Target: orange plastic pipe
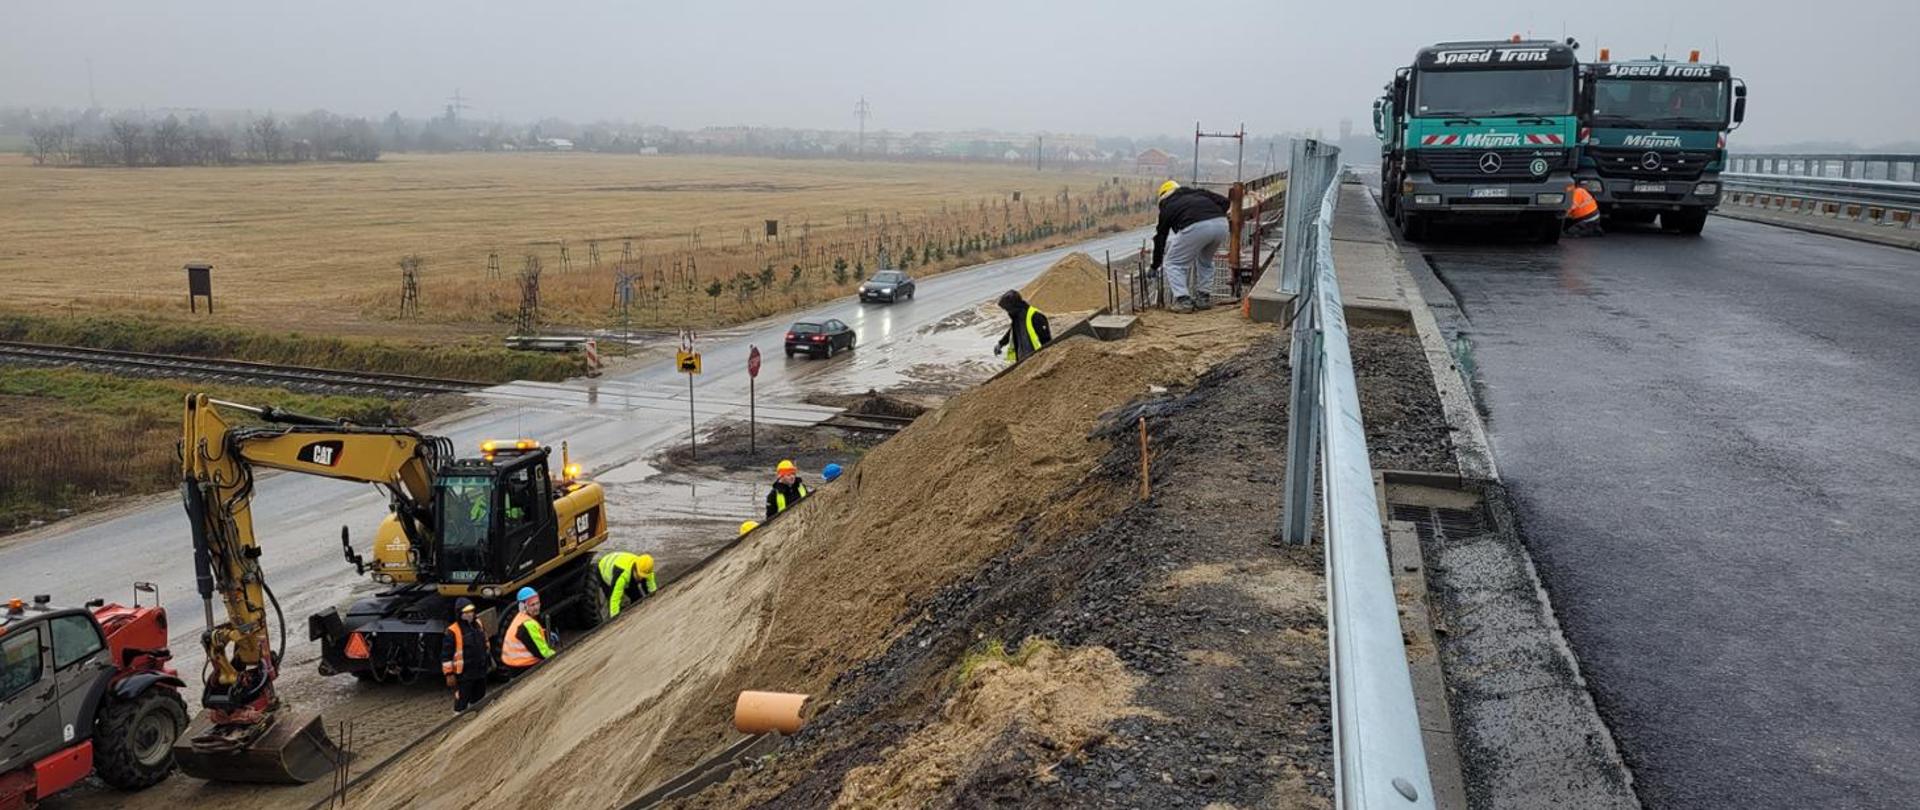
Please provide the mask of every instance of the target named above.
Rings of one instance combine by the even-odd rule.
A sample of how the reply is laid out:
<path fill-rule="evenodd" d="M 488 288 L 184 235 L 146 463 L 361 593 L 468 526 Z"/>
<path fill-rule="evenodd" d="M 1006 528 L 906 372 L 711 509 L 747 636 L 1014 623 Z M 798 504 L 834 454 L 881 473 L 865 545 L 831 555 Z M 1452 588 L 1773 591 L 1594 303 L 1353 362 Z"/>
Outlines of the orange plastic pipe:
<path fill-rule="evenodd" d="M 737 698 L 733 725 L 740 732 L 750 734 L 777 732 L 784 734 L 794 734 L 802 726 L 801 709 L 808 696 L 804 694 L 756 691 L 743 691 Z"/>

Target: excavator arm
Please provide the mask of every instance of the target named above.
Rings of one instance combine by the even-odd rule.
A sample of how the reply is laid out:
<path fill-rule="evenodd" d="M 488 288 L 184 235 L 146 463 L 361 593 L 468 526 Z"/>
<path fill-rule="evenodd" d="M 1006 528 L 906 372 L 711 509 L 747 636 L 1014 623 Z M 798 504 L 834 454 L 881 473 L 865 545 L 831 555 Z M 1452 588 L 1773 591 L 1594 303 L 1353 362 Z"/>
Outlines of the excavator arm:
<path fill-rule="evenodd" d="M 190 742 L 175 749 L 182 768 L 193 776 L 230 781 L 305 782 L 331 771 L 342 755 L 327 739 L 317 716 L 304 723 L 285 716 L 273 686 L 286 642 L 284 618 L 263 573 L 251 512 L 256 467 L 373 484 L 388 492 L 394 512 L 413 546 L 419 548 L 431 529 L 433 474 L 452 455 L 451 442 L 404 428 L 368 426 L 215 400 L 202 393 L 186 398 L 181 444 L 182 494 L 191 527 L 196 582 L 208 627 L 202 639 L 206 654 L 202 715 L 189 730 Z M 235 425 L 222 411 L 250 414 L 258 424 Z M 215 622 L 215 597 L 223 608 L 225 620 Z M 279 620 L 277 630 L 270 632 L 268 606 Z"/>

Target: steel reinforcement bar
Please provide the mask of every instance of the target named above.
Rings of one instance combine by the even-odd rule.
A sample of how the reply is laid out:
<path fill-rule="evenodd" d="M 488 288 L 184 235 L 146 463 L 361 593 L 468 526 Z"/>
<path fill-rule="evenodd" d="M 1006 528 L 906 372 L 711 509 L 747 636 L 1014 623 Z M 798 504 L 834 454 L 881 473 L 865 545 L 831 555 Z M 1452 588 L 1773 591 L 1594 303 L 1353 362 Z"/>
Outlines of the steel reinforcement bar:
<path fill-rule="evenodd" d="M 140 376 L 184 378 L 212 382 L 228 382 L 267 385 L 301 391 L 323 391 L 410 397 L 478 391 L 490 384 L 475 381 L 270 364 L 245 361 L 4 341 L 0 341 L 0 364 L 79 367 Z"/>

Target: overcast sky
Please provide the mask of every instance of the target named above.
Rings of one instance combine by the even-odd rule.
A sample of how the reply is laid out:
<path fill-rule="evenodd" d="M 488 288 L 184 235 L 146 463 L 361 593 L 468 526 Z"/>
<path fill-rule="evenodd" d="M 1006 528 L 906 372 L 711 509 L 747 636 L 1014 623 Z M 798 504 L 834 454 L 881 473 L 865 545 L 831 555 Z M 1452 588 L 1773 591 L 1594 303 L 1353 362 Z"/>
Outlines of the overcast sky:
<path fill-rule="evenodd" d="M 1330 135 L 1344 116 L 1363 132 L 1380 85 L 1422 45 L 1449 39 L 1503 37 L 1515 32 L 1578 37 L 1588 59 L 1603 45 L 1616 55 L 1717 53 L 1752 86 L 1748 125 L 1737 137 L 1757 144 L 1840 137 L 1867 145 L 1920 137 L 1920 104 L 1913 103 L 1914 47 L 1920 32 L 1920 0 L 1869 0 L 1828 6 L 1783 0 L 1622 0 L 1577 3 L 1239 0 L 1196 2 L 954 0 L 870 2 L 691 0 L 463 0 L 333 0 L 287 4 L 270 0 L 59 0 L 9 3 L 0 16 L 0 105 L 85 107 L 89 57 L 103 107 L 192 107 L 300 112 L 317 107 L 357 115 L 433 116 L 456 88 L 474 100 L 469 116 L 523 121 L 551 115 L 577 121 L 616 118 L 683 127 L 741 124 L 853 129 L 853 103 L 864 94 L 873 107 L 869 127 L 898 130 L 988 128 L 1137 135 L 1231 128 L 1243 120 L 1256 133 L 1322 126 Z"/>

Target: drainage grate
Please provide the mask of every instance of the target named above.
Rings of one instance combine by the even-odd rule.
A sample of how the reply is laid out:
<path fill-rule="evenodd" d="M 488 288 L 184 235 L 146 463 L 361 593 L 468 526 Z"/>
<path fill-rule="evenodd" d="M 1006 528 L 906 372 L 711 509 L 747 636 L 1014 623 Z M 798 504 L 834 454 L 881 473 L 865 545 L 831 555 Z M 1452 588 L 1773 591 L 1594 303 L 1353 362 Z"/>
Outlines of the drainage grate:
<path fill-rule="evenodd" d="M 1389 504 L 1389 512 L 1392 520 L 1409 522 L 1415 525 L 1420 540 L 1423 544 L 1436 541 L 1460 540 L 1488 533 L 1488 520 L 1483 508 L 1476 508 L 1467 510 L 1406 504 Z"/>

